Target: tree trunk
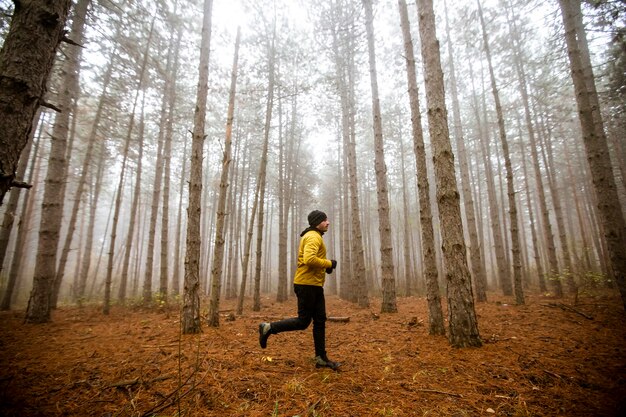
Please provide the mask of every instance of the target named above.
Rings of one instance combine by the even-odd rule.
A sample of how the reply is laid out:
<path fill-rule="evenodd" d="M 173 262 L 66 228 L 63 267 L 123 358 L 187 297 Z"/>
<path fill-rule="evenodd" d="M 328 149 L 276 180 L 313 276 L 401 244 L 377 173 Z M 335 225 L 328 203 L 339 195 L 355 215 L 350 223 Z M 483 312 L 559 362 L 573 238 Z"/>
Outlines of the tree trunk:
<path fill-rule="evenodd" d="M 0 310 L 5 311 L 10 309 L 18 278 L 20 266 L 23 262 L 23 256 L 26 245 L 27 234 L 29 229 L 32 218 L 32 208 L 34 201 L 33 196 L 37 188 L 36 184 L 28 194 L 24 196 L 21 207 L 20 214 L 20 219 L 17 226 L 17 234 L 6 287 L 3 294 L 0 306 Z M 38 169 L 39 146 L 41 142 L 41 129 L 38 138 L 28 139 L 31 145 L 27 144 L 23 151 L 18 169 L 18 178 L 23 178 L 27 167 L 30 161 L 30 170 L 27 182 L 31 184 Z M 18 190 L 13 190 L 7 208 L 7 213 L 13 203 L 13 199 L 17 200 L 19 195 Z M 40 118 L 43 119 L 41 124 L 43 125 L 45 121 L 45 112 L 41 118 L 42 111 L 38 111 L 33 123 L 38 124 Z M 34 135 L 36 128 L 32 128 L 30 135 Z M 29 157 L 32 149 L 32 158 Z M 13 213 L 10 220 L 13 221 Z M 0 263 L 1 266 L 4 259 Z"/>
<path fill-rule="evenodd" d="M 406 0 L 399 0 L 399 5 L 407 69 L 407 76 L 412 126 L 413 148 L 415 154 L 419 199 L 421 234 L 423 261 L 423 270 L 426 287 L 429 312 L 429 335 L 445 335 L 445 330 L 438 277 L 438 273 L 432 216 L 429 184 L 426 160 L 426 154 L 421 121 L 420 109 L 413 44 L 410 32 L 410 23 L 406 4 Z"/>
<path fill-rule="evenodd" d="M 244 246 L 242 265 L 242 278 L 238 297 L 237 312 L 238 316 L 243 314 L 243 307 L 247 282 L 247 278 L 249 271 L 249 263 L 251 243 L 254 232 L 254 221 L 258 207 L 260 188 L 258 185 L 255 190 L 253 204 L 249 219 Z"/>
<path fill-rule="evenodd" d="M 483 36 L 484 46 L 488 64 L 492 91 L 494 99 L 498 121 L 499 134 L 502 147 L 505 164 L 506 177 L 509 208 L 511 240 L 511 251 L 513 263 L 513 280 L 515 293 L 516 303 L 520 305 L 525 303 L 522 285 L 519 231 L 515 193 L 513 181 L 513 172 L 504 121 L 504 117 L 495 78 L 488 39 L 481 6 L 479 1 L 477 1 Z M 507 272 L 500 277 L 504 295 L 512 295 L 511 281 Z"/>
<path fill-rule="evenodd" d="M 16 2 L 9 30 L 0 52 L 0 205 L 2 204 L 5 194 L 10 188 L 17 185 L 16 172 L 20 155 L 28 140 L 36 112 L 43 101 L 46 90 L 46 83 L 54 62 L 58 45 L 65 35 L 64 27 L 71 4 L 71 0 L 48 1 L 38 0 Z M 49 301 L 45 299 L 49 294 L 54 276 L 54 264 L 49 264 L 46 274 L 35 277 L 36 283 L 32 296 L 35 303 L 27 315 L 30 322 L 49 322 Z"/>
<path fill-rule="evenodd" d="M 169 72 L 166 72 L 166 92 L 168 112 L 165 128 L 165 141 L 163 153 L 164 166 L 163 179 L 163 203 L 161 229 L 161 244 L 159 292 L 159 302 L 167 303 L 168 299 L 169 263 L 170 250 L 169 245 L 169 219 L 171 163 L 171 159 L 173 135 L 173 121 L 175 116 L 174 111 L 176 107 L 176 81 L 178 77 L 179 61 L 179 56 L 182 34 L 182 26 L 178 25 L 176 40 L 173 44 L 174 54 L 173 63 Z M 176 8 L 173 13 L 176 14 Z"/>
<path fill-rule="evenodd" d="M 139 79 L 135 94 L 134 100 L 130 115 L 130 119 L 126 137 L 124 143 L 123 157 L 116 197 L 111 234 L 107 267 L 107 274 L 105 280 L 105 290 L 103 306 L 103 314 L 109 314 L 110 310 L 113 267 L 117 230 L 121 208 L 124 186 L 124 181 L 125 173 L 135 120 L 135 115 L 138 99 L 144 82 L 149 54 L 150 46 L 153 34 L 155 18 L 152 21 L 141 66 L 139 73 Z"/>
<path fill-rule="evenodd" d="M 371 0 L 363 0 L 365 11 L 366 27 L 368 43 L 370 76 L 372 97 L 372 105 L 375 151 L 375 166 L 376 178 L 381 258 L 382 282 L 382 299 L 381 312 L 397 312 L 395 280 L 393 257 L 393 248 L 391 234 L 391 224 L 389 210 L 389 202 L 387 178 L 387 170 L 384 158 L 384 146 L 380 105 L 376 67 L 374 37 L 372 4 Z"/>
<path fill-rule="evenodd" d="M 548 273 L 548 278 L 552 284 L 555 296 L 562 297 L 563 294 L 561 282 L 559 278 L 559 270 L 552 227 L 550 220 L 542 177 L 540 169 L 538 154 L 538 145 L 535 136 L 535 129 L 532 120 L 525 70 L 519 58 L 520 45 L 516 41 L 516 37 L 513 35 L 514 53 L 514 62 L 519 84 L 519 88 L 524 106 L 525 117 L 530 143 L 530 148 L 536 185 L 538 193 L 538 198 L 540 206 L 541 224 L 545 241 L 547 245 L 548 258 L 550 271 Z"/>
<path fill-rule="evenodd" d="M 238 214 L 237 199 L 237 195 L 240 194 L 237 184 L 241 175 L 236 162 L 231 164 L 230 167 L 232 180 L 230 181 L 233 185 L 229 187 L 229 194 L 227 198 L 227 212 L 232 214 L 228 225 L 228 235 L 225 241 L 229 242 L 226 246 L 227 254 L 225 262 L 227 267 L 225 278 L 226 282 L 225 295 L 226 299 L 232 299 L 236 297 L 236 286 L 238 282 L 238 264 L 235 249 L 236 243 L 239 239 L 239 234 L 236 235 Z M 238 132 L 235 136 L 236 145 L 234 149 L 233 161 L 239 161 L 241 150 L 243 147 L 241 141 L 242 136 Z"/>
<path fill-rule="evenodd" d="M 143 167 L 144 136 L 145 128 L 144 118 L 145 114 L 145 92 L 142 97 L 141 116 L 139 125 L 138 140 L 138 145 L 137 164 L 134 190 L 132 196 L 130 217 L 128 223 L 126 242 L 124 249 L 124 256 L 118 291 L 118 300 L 121 305 L 125 304 L 128 282 L 128 275 L 135 231 L 137 215 L 140 204 Z"/>
<path fill-rule="evenodd" d="M 180 271 L 181 245 L 182 237 L 181 235 L 183 219 L 182 210 L 183 202 L 184 186 L 186 182 L 187 161 L 188 157 L 187 152 L 187 140 L 183 138 L 184 142 L 182 161 L 182 169 L 180 178 L 180 182 L 177 220 L 176 231 L 176 237 L 174 255 L 174 262 L 172 284 L 172 291 L 174 295 L 180 294 Z"/>
<path fill-rule="evenodd" d="M 575 16 L 581 13 L 580 0 L 559 0 L 564 26 L 568 55 L 570 63 L 571 75 L 573 80 L 585 148 L 598 204 L 598 208 L 603 225 L 605 238 L 609 251 L 613 275 L 617 283 L 626 310 L 626 226 L 620 204 L 615 181 L 610 161 L 608 145 L 604 129 L 597 125 L 599 121 L 593 116 L 594 106 L 597 101 L 597 94 L 592 82 L 584 75 L 592 73 L 591 64 L 581 56 L 581 45 L 586 45 L 586 37 L 583 30 L 577 30 Z"/>
<path fill-rule="evenodd" d="M 97 164 L 96 172 L 91 174 L 92 178 L 93 189 L 91 201 L 89 208 L 89 222 L 87 226 L 87 231 L 83 253 L 86 254 L 83 258 L 78 281 L 79 283 L 76 289 L 75 296 L 75 300 L 80 304 L 85 295 L 87 282 L 91 265 L 94 236 L 94 232 L 96 220 L 96 214 L 100 195 L 102 188 L 103 176 L 105 160 L 104 144 L 99 141 L 96 151 L 99 156 Z M 95 119 L 92 127 L 92 135 L 95 139 L 95 130 L 99 123 Z M 104 102 L 104 90 L 99 103 L 100 109 Z M 96 119 L 99 120 L 100 116 L 96 115 Z"/>
<path fill-rule="evenodd" d="M 168 109 L 170 102 L 170 85 L 173 81 L 170 77 L 172 65 L 173 43 L 173 35 L 170 39 L 170 46 L 167 59 L 166 70 L 165 90 L 161 98 L 160 116 L 159 127 L 157 150 L 155 165 L 155 174 L 152 193 L 148 234 L 147 251 L 144 279 L 142 293 L 142 303 L 149 306 L 152 302 L 154 262 L 155 254 L 156 227 L 158 218 L 159 201 L 161 194 L 161 189 L 163 181 L 164 163 L 164 150 Z M 157 302 L 165 295 L 159 294 Z"/>
<path fill-rule="evenodd" d="M 221 292 L 222 271 L 224 252 L 224 240 L 226 216 L 226 204 L 229 176 L 229 169 L 231 161 L 232 135 L 232 128 L 234 116 L 238 60 L 239 55 L 240 29 L 238 27 L 235 44 L 235 50 L 232 70 L 229 100 L 224 147 L 224 152 L 222 162 L 222 169 L 220 181 L 217 214 L 214 252 L 211 275 L 211 296 L 208 315 L 208 325 L 214 327 L 219 327 L 219 304 Z"/>
<path fill-rule="evenodd" d="M 64 63 L 62 84 L 64 85 L 58 104 L 60 108 L 65 109 L 62 113 L 55 118 L 55 124 L 53 138 L 67 137 L 70 108 L 72 112 L 72 122 L 76 122 L 75 108 L 79 93 L 79 83 L 81 52 L 80 48 L 72 46 L 65 51 L 66 59 Z M 61 285 L 64 277 L 66 265 L 76 225 L 77 217 L 72 217 L 69 222 L 67 235 L 56 272 L 52 294 L 51 307 L 56 308 Z M 72 21 L 71 35 L 73 41 L 82 46 L 84 37 L 84 29 L 87 13 L 91 0 L 80 0 L 76 4 Z M 72 149 L 70 145 L 66 149 L 66 155 L 61 187 L 63 191 L 59 193 L 62 199 L 65 200 L 65 185 L 67 181 L 69 165 L 69 155 Z M 78 197 L 74 204 L 80 205 L 81 196 L 77 191 Z M 63 211 L 63 205 L 59 210 Z"/>
<path fill-rule="evenodd" d="M 269 68 L 268 95 L 266 105 L 266 110 L 264 132 L 264 139 L 259 171 L 257 186 L 259 189 L 259 196 L 258 205 L 259 207 L 257 229 L 256 256 L 253 299 L 253 311 L 260 311 L 261 307 L 260 300 L 260 286 L 262 262 L 263 244 L 264 209 L 265 201 L 266 183 L 269 143 L 270 128 L 274 98 L 275 78 L 275 65 L 276 53 L 275 46 L 276 30 L 274 21 L 274 27 L 268 51 L 269 55 Z"/>
<path fill-rule="evenodd" d="M 204 0 L 202 34 L 196 104 L 194 115 L 194 127 L 192 137 L 191 162 L 189 188 L 189 200 L 186 245 L 184 289 L 182 316 L 182 333 L 187 334 L 195 334 L 201 332 L 200 307 L 200 278 L 199 274 L 201 239 L 200 233 L 201 215 L 202 176 L 203 145 L 205 137 L 205 123 L 207 104 L 211 26 L 213 0 Z"/>
<path fill-rule="evenodd" d="M 299 88 L 298 84 L 299 80 L 297 73 L 296 78 L 293 83 L 293 94 L 291 100 L 291 119 L 289 123 L 288 144 L 286 151 L 280 166 L 283 169 L 279 176 L 281 182 L 280 189 L 281 193 L 279 211 L 279 248 L 278 252 L 279 262 L 279 277 L 277 297 L 277 301 L 281 302 L 288 300 L 288 232 L 289 214 L 292 208 L 292 204 L 294 173 L 296 164 L 294 146 L 295 142 L 300 147 L 300 135 L 297 134 L 296 130 L 298 119 L 297 113 L 298 105 Z M 296 57 L 296 68 L 299 61 Z"/>
<path fill-rule="evenodd" d="M 0 234 L 0 272 L 2 271 L 2 267 L 6 256 L 12 230 L 13 230 L 14 221 L 17 216 L 17 209 L 20 195 L 22 194 L 20 188 L 16 188 L 10 193 L 9 200 L 5 208 Z M 24 178 L 30 159 L 34 136 L 41 117 L 41 110 L 39 109 L 34 117 L 33 124 L 34 125 L 29 134 L 30 136 L 21 154 L 16 175 L 17 178 Z M 24 201 L 30 197 L 30 193 L 24 196 Z M 20 215 L 23 216 L 23 210 Z M 32 178 L 32 170 L 31 175 Z"/>
<path fill-rule="evenodd" d="M 405 153 L 404 148 L 404 144 L 402 139 L 403 135 L 401 133 L 400 138 L 400 153 L 401 173 L 402 195 L 403 223 L 404 228 L 402 236 L 403 240 L 403 253 L 405 284 L 405 296 L 411 296 L 415 289 L 414 280 L 414 270 L 411 260 L 411 240 L 412 226 L 411 217 L 409 212 L 407 192 L 409 188 L 406 179 Z"/>
<path fill-rule="evenodd" d="M 548 184 L 554 208 L 554 216 L 556 220 L 557 230 L 561 247 L 561 257 L 565 267 L 560 276 L 566 280 L 570 294 L 577 294 L 577 287 L 573 277 L 574 271 L 572 264 L 567 234 L 560 197 L 559 189 L 555 175 L 556 169 L 555 165 L 551 140 L 551 130 L 549 126 L 545 126 L 547 131 L 542 136 L 540 128 L 539 139 L 542 143 L 542 157 L 544 165 L 547 167 L 548 179 Z M 543 124 L 541 117 L 539 121 Z"/>
<path fill-rule="evenodd" d="M 452 42 L 448 18 L 447 8 L 447 4 L 444 0 L 445 10 L 445 19 L 448 44 L 448 59 L 450 67 L 450 84 L 452 97 L 454 129 L 461 173 L 461 181 L 465 213 L 467 221 L 467 229 L 470 240 L 470 254 L 472 274 L 474 281 L 477 301 L 482 302 L 487 302 L 486 289 L 486 277 L 484 267 L 484 263 L 480 251 L 480 243 L 478 236 L 474 206 L 474 202 L 471 189 L 468 158 L 462 126 L 460 106 L 458 96 L 455 66 L 452 48 Z"/>
<path fill-rule="evenodd" d="M 278 124 L 279 128 L 278 141 L 279 141 L 278 158 L 278 188 L 277 192 L 278 206 L 278 251 L 277 255 L 278 271 L 278 276 L 276 302 L 283 302 L 287 300 L 287 233 L 286 208 L 287 204 L 286 199 L 285 148 L 282 117 L 283 112 L 282 107 L 282 98 L 279 90 L 278 106 L 279 120 Z M 292 97 L 294 108 L 297 95 L 295 92 Z M 291 113 L 292 119 L 292 123 L 295 123 L 295 111 Z M 297 84 L 295 87 L 297 92 Z"/>
<path fill-rule="evenodd" d="M 449 328 L 449 340 L 451 345 L 456 347 L 481 346 L 472 292 L 471 277 L 467 263 L 461 218 L 459 195 L 456 184 L 453 156 L 450 143 L 445 102 L 443 75 L 440 58 L 439 46 L 435 31 L 435 19 L 432 0 L 418 0 L 419 28 L 424 66 L 430 137 L 433 145 L 433 158 L 435 169 L 437 188 L 437 199 L 441 224 L 443 258 L 446 272 Z"/>
<path fill-rule="evenodd" d="M 77 76 L 79 65 L 79 49 L 71 45 L 65 50 L 66 58 L 61 66 L 63 88 L 59 95 L 58 107 L 62 110 L 56 116 L 52 134 L 48 166 L 45 183 L 40 224 L 38 247 L 33 280 L 33 286 L 26 314 L 26 322 L 39 323 L 48 321 L 50 316 L 50 309 L 56 305 L 55 290 L 55 280 L 57 273 L 57 254 L 63 215 L 65 184 L 67 180 L 67 161 L 66 156 L 68 131 L 72 102 L 75 98 L 76 92 L 71 88 L 76 85 L 73 77 Z M 84 19 L 76 18 L 73 27 L 78 33 L 82 32 L 80 25 L 84 24 Z"/>
<path fill-rule="evenodd" d="M 351 267 L 349 271 L 346 265 L 341 266 L 342 289 L 345 281 L 349 301 L 357 302 L 359 306 L 364 308 L 369 306 L 368 288 L 366 278 L 364 246 L 358 186 L 355 137 L 355 114 L 354 91 L 355 85 L 354 74 L 355 70 L 354 55 L 354 15 L 344 16 L 345 10 L 338 4 L 330 11 L 333 61 L 341 107 L 341 133 L 343 141 L 343 150 L 345 154 L 345 160 L 349 194 L 349 202 L 346 202 L 349 213 L 345 221 L 350 221 L 349 227 L 351 231 L 349 247 Z"/>
<path fill-rule="evenodd" d="M 535 224 L 534 215 L 535 210 L 531 199 L 528 170 L 527 167 L 526 158 L 522 157 L 522 165 L 524 182 L 524 186 L 529 216 L 534 259 L 539 283 L 539 289 L 544 294 L 547 290 L 541 258 L 537 234 L 537 228 Z M 521 133 L 521 129 L 519 129 L 520 133 L 520 142 L 519 142 L 521 150 L 520 154 L 524 156 L 527 155 Z"/>

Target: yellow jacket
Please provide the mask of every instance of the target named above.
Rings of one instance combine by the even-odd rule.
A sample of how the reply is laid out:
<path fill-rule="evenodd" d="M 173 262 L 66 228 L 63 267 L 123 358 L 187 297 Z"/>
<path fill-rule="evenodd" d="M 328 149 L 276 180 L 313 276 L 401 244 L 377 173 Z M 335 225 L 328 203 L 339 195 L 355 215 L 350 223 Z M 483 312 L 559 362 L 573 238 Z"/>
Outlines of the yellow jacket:
<path fill-rule="evenodd" d="M 321 233 L 315 230 L 310 230 L 303 235 L 300 241 L 298 253 L 297 268 L 294 279 L 294 284 L 323 286 L 325 281 L 326 269 L 332 266 L 331 260 L 326 259 L 326 248 Z"/>

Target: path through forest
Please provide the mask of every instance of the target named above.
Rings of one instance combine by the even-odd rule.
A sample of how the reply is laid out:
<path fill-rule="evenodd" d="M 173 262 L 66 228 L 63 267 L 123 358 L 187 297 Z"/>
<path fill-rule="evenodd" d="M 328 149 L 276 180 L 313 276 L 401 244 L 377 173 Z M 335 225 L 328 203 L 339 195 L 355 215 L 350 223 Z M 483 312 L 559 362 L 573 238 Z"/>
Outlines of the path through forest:
<path fill-rule="evenodd" d="M 489 303 L 476 304 L 483 348 L 453 349 L 444 338 L 427 335 L 427 306 L 424 298 L 398 298 L 398 314 L 379 314 L 380 300 L 374 300 L 371 309 L 360 309 L 335 297 L 326 297 L 329 316 L 349 316 L 349 323 L 329 322 L 327 343 L 330 358 L 344 362 L 340 372 L 314 368 L 310 330 L 270 337 L 266 351 L 258 346 L 257 323 L 293 315 L 295 311 L 295 299 L 281 304 L 265 297 L 262 313 L 251 312 L 248 306 L 243 317 L 234 317 L 235 301 L 223 301 L 220 329 L 204 326 L 202 334 L 179 337 L 179 314 L 175 308 L 156 311 L 117 307 L 106 317 L 95 307 L 63 307 L 54 312 L 52 324 L 24 325 L 24 311 L 0 313 L 0 416 L 14 416 L 384 416 L 617 416 L 626 396 L 626 316 L 617 297 L 584 298 L 571 310 L 572 300 L 530 297 L 526 306 L 513 306 L 509 301 L 491 294 Z"/>

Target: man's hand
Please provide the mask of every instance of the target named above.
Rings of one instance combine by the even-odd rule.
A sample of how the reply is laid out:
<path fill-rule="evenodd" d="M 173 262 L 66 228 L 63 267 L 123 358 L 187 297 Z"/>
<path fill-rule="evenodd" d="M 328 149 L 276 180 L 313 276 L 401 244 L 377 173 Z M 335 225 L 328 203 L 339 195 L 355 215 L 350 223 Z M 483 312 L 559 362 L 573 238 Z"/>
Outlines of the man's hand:
<path fill-rule="evenodd" d="M 331 260 L 332 265 L 330 266 L 332 267 L 327 268 L 326 271 L 327 274 L 331 274 L 333 271 L 337 266 L 337 261 L 335 260 Z"/>

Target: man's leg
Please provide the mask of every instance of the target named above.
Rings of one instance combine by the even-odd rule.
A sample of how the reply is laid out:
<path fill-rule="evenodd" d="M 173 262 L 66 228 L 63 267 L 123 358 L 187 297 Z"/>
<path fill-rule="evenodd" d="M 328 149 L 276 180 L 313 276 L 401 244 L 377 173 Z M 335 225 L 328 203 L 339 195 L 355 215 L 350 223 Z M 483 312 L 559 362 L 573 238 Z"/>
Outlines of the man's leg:
<path fill-rule="evenodd" d="M 316 356 L 325 357 L 326 353 L 325 346 L 325 323 L 327 319 L 326 314 L 325 301 L 323 287 L 315 287 L 315 298 L 313 308 L 313 336 Z"/>
<path fill-rule="evenodd" d="M 314 286 L 300 285 L 295 284 L 294 287 L 298 302 L 298 317 L 286 319 L 270 323 L 261 323 L 259 326 L 259 341 L 262 348 L 266 348 L 267 339 L 272 334 L 276 334 L 288 331 L 305 330 L 311 322 L 314 312 L 315 300 Z"/>
<path fill-rule="evenodd" d="M 313 316 L 313 335 L 315 348 L 316 362 L 316 367 L 326 367 L 337 370 L 341 364 L 328 359 L 325 346 L 325 325 L 327 318 L 326 313 L 324 292 L 322 287 L 319 287 L 317 294 L 314 313 Z"/>

